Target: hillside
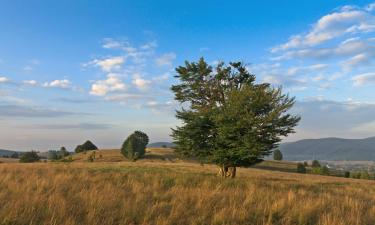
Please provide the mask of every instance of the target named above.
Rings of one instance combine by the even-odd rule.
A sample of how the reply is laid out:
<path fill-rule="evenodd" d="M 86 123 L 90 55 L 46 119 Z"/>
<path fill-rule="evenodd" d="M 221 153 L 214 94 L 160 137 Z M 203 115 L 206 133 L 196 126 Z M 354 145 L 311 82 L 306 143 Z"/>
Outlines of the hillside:
<path fill-rule="evenodd" d="M 174 144 L 170 142 L 156 142 L 148 144 L 148 146 L 146 147 L 153 148 L 161 148 L 165 146 L 165 147 L 169 148 L 174 147 Z"/>
<path fill-rule="evenodd" d="M 0 209 L 0 224 L 22 225 L 27 224 L 50 224 L 73 225 L 83 224 L 98 225 L 127 224 L 249 224 L 281 224 L 285 225 L 304 224 L 341 225 L 364 224 L 375 224 L 375 188 L 374 181 L 358 180 L 262 170 L 239 168 L 237 179 L 222 179 L 217 176 L 217 167 L 212 165 L 201 165 L 196 163 L 174 162 L 148 159 L 135 162 L 97 162 L 91 163 L 80 161 L 73 163 L 0 164 L 0 180 L 0 201 L 5 203 Z M 104 155 L 116 154 L 113 149 L 108 151 L 102 151 Z"/>
<path fill-rule="evenodd" d="M 0 149 L 0 157 L 3 156 L 10 156 L 17 151 L 7 150 Z"/>
<path fill-rule="evenodd" d="M 285 160 L 297 161 L 300 160 L 309 160 L 314 159 L 332 161 L 375 161 L 375 136 L 370 138 L 362 139 L 348 139 L 334 138 L 312 139 L 300 140 L 300 141 L 281 144 L 280 149 L 282 152 Z"/>

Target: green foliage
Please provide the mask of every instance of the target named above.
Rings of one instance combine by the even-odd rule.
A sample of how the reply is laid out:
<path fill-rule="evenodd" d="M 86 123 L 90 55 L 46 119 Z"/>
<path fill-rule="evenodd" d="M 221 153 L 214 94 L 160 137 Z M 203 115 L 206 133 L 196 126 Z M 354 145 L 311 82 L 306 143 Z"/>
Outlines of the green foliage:
<path fill-rule="evenodd" d="M 98 149 L 97 146 L 94 145 L 91 141 L 87 140 L 84 144 L 80 145 L 77 146 L 75 150 L 76 154 L 77 153 L 88 151 L 96 150 Z"/>
<path fill-rule="evenodd" d="M 306 173 L 306 168 L 304 164 L 302 163 L 298 163 L 297 166 L 297 172 L 300 173 Z"/>
<path fill-rule="evenodd" d="M 360 179 L 370 179 L 370 176 L 368 172 L 366 171 L 361 171 L 360 175 Z"/>
<path fill-rule="evenodd" d="M 329 168 L 326 166 L 322 166 L 321 169 L 321 174 L 324 175 L 329 175 L 330 173 Z"/>
<path fill-rule="evenodd" d="M 128 137 L 124 142 L 121 149 L 121 153 L 127 158 L 132 160 L 136 160 L 143 157 L 144 156 L 146 147 L 149 141 L 149 140 L 148 136 L 144 133 L 140 131 L 135 131 L 134 133 L 129 136 Z"/>
<path fill-rule="evenodd" d="M 19 162 L 20 161 L 22 163 L 29 163 L 36 162 L 40 161 L 40 158 L 37 153 L 38 152 L 32 151 L 28 152 L 25 152 L 21 154 Z"/>
<path fill-rule="evenodd" d="M 314 168 L 321 167 L 321 166 L 318 160 L 313 160 L 311 166 Z"/>
<path fill-rule="evenodd" d="M 61 159 L 61 157 L 58 153 L 58 152 L 54 150 L 52 150 L 48 151 L 47 159 L 48 158 L 50 160 L 57 160 Z"/>
<path fill-rule="evenodd" d="M 283 94 L 281 88 L 274 88 L 266 83 L 255 84 L 255 75 L 250 74 L 244 64 L 236 62 L 227 65 L 220 63 L 214 68 L 208 65 L 203 58 L 196 62 L 186 62 L 184 66 L 176 68 L 177 74 L 176 78 L 180 79 L 180 84 L 172 86 L 172 90 L 175 94 L 175 99 L 187 107 L 177 111 L 176 117 L 182 121 L 183 125 L 172 130 L 172 136 L 176 145 L 176 151 L 184 156 L 197 158 L 212 162 L 221 166 L 250 166 L 261 161 L 266 156 L 272 153 L 272 149 L 276 148 L 282 137 L 292 133 L 300 118 L 286 113 L 293 106 L 295 99 Z"/>
<path fill-rule="evenodd" d="M 319 167 L 313 167 L 312 172 L 314 174 L 325 175 L 329 175 L 330 173 L 329 168 L 326 166 L 321 166 Z"/>
<path fill-rule="evenodd" d="M 65 147 L 63 145 L 60 149 L 59 154 L 63 157 L 65 157 L 69 155 L 69 153 Z"/>
<path fill-rule="evenodd" d="M 16 152 L 15 152 L 9 157 L 14 158 L 19 158 L 19 154 Z"/>
<path fill-rule="evenodd" d="M 350 172 L 349 171 L 345 171 L 344 176 L 345 178 L 349 178 L 350 176 Z"/>
<path fill-rule="evenodd" d="M 278 149 L 276 149 L 275 151 L 274 149 L 273 155 L 273 159 L 279 161 L 281 161 L 283 158 L 282 152 Z"/>

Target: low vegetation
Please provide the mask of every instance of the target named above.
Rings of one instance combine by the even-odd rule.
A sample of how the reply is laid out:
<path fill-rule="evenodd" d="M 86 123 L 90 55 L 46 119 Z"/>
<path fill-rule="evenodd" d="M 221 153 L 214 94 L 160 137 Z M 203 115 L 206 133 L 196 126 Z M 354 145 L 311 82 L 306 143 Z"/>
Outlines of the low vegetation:
<path fill-rule="evenodd" d="M 79 145 L 75 148 L 75 152 L 78 153 L 87 151 L 98 150 L 98 147 L 95 145 L 89 140 L 86 141 L 86 142 L 81 145 Z"/>
<path fill-rule="evenodd" d="M 239 176 L 235 179 L 220 179 L 217 175 L 216 166 L 182 162 L 155 162 L 140 160 L 136 162 L 123 162 L 114 164 L 102 163 L 74 163 L 68 164 L 56 163 L 10 164 L 0 164 L 0 203 L 0 224 L 24 225 L 29 224 L 50 224 L 69 225 L 82 224 L 99 225 L 122 224 L 227 224 L 280 224 L 287 225 L 291 224 L 358 225 L 375 224 L 375 187 L 372 181 L 310 175 L 253 169 L 238 169 Z"/>

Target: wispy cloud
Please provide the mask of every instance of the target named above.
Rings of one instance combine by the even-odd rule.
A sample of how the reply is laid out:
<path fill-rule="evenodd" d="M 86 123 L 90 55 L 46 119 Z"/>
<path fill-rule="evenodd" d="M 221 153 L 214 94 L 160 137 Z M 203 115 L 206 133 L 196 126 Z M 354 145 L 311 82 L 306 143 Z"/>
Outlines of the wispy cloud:
<path fill-rule="evenodd" d="M 79 113 L 66 111 L 62 110 L 52 109 L 48 109 L 36 107 L 32 107 L 20 105 L 0 104 L 0 116 L 9 117 L 36 117 L 47 118 L 60 117 L 78 115 L 83 115 L 86 113 Z"/>
<path fill-rule="evenodd" d="M 164 54 L 157 58 L 156 59 L 155 61 L 158 66 L 168 66 L 172 65 L 173 60 L 175 60 L 176 56 L 176 54 L 174 53 L 167 53 L 165 54 Z"/>

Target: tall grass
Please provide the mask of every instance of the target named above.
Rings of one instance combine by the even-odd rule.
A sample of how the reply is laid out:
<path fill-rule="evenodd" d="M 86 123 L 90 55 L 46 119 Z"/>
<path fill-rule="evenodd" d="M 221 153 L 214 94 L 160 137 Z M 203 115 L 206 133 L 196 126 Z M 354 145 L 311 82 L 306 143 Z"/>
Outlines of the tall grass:
<path fill-rule="evenodd" d="M 24 225 L 29 224 L 54 224 L 59 225 L 88 224 L 92 225 L 121 224 L 278 224 L 318 224 L 333 225 L 344 224 L 357 225 L 375 224 L 375 182 L 340 178 L 282 173 L 252 169 L 243 169 L 239 171 L 238 178 L 223 180 L 215 176 L 214 167 L 185 164 L 139 163 L 83 163 L 61 164 L 43 163 L 26 165 L 2 163 L 0 167 L 0 224 Z"/>

